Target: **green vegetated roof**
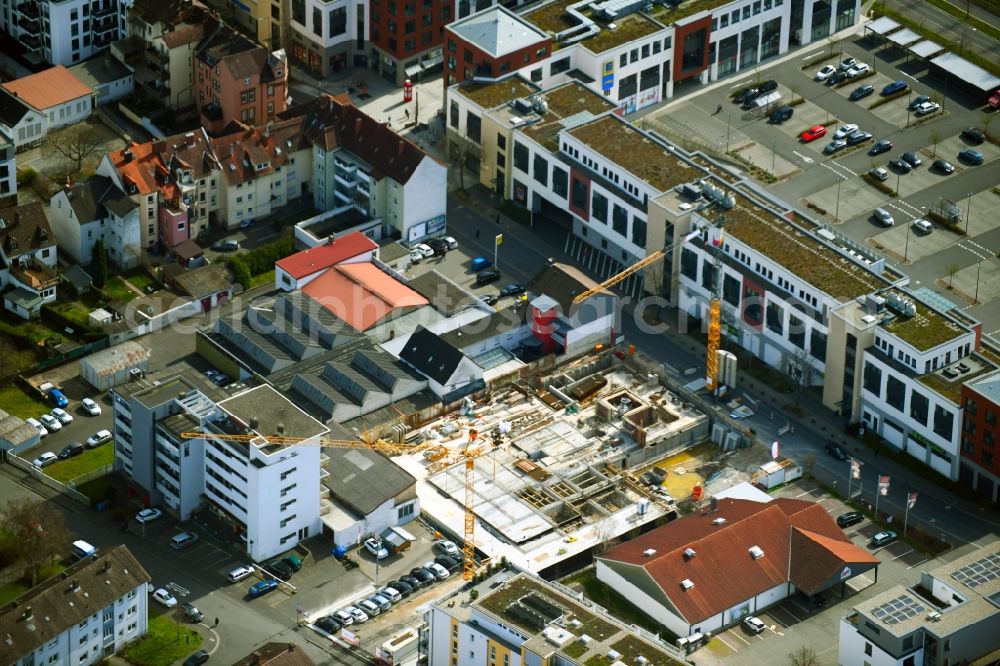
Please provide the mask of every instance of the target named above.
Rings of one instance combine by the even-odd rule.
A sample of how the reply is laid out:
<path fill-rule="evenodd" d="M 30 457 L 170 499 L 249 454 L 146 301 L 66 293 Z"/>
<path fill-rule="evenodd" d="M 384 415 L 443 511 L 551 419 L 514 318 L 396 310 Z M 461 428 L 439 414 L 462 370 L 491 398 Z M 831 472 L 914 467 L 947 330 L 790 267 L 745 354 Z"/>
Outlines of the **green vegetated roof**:
<path fill-rule="evenodd" d="M 965 332 L 959 325 L 937 312 L 909 298 L 916 305 L 917 313 L 912 317 L 906 317 L 898 316 L 890 322 L 882 325 L 885 330 L 894 334 L 920 351 L 925 351 L 955 338 Z"/>
<path fill-rule="evenodd" d="M 579 0 L 556 0 L 524 15 L 525 19 L 543 31 L 554 34 L 561 32 L 578 24 L 566 11 L 567 7 Z"/>
<path fill-rule="evenodd" d="M 754 206 L 752 211 L 746 199 L 738 195 L 736 207 L 725 212 L 725 232 L 760 252 L 823 292 L 842 301 L 847 301 L 872 292 L 886 285 L 870 272 L 776 215 Z"/>
<path fill-rule="evenodd" d="M 508 612 L 509 607 L 529 593 L 534 593 L 548 598 L 571 614 L 573 619 L 579 620 L 583 625 L 579 627 L 580 631 L 598 640 L 606 640 L 621 630 L 619 627 L 602 619 L 561 595 L 555 595 L 547 588 L 525 576 L 520 576 L 509 581 L 492 593 L 482 598 L 477 602 L 481 607 L 532 634 L 538 633 L 536 629 L 526 625 L 520 620 Z"/>
<path fill-rule="evenodd" d="M 978 377 L 996 371 L 996 366 L 987 365 L 972 374 L 966 375 L 962 375 L 952 381 L 937 372 L 920 376 L 919 381 L 956 405 L 961 405 L 961 387 Z"/>
<path fill-rule="evenodd" d="M 460 93 L 484 109 L 492 109 L 520 97 L 524 97 L 536 93 L 539 89 L 516 76 L 493 83 L 471 83 L 460 87 Z"/>
<path fill-rule="evenodd" d="M 594 21 L 602 28 L 598 34 L 581 42 L 583 46 L 595 54 L 599 54 L 622 45 L 643 38 L 665 28 L 661 25 L 642 14 L 634 13 L 614 21 L 615 28 L 611 29 L 608 24 L 604 24 Z"/>
<path fill-rule="evenodd" d="M 566 118 L 585 112 L 596 116 L 617 107 L 616 104 L 592 91 L 579 82 L 572 82 L 545 92 L 540 97 L 547 103 L 548 109 L 538 122 L 521 127 L 524 134 L 552 152 L 557 151 L 559 146 L 558 135 L 564 124 Z"/>
<path fill-rule="evenodd" d="M 676 155 L 617 117 L 609 115 L 570 130 L 570 134 L 617 165 L 638 177 L 659 191 L 666 191 L 679 184 L 691 181 L 705 174 L 681 161 Z"/>
<path fill-rule="evenodd" d="M 670 24 L 700 12 L 710 10 L 723 5 L 730 4 L 733 0 L 688 0 L 685 2 L 681 2 L 673 8 L 669 8 L 663 5 L 658 5 L 650 14 L 655 18 L 667 24 Z"/>

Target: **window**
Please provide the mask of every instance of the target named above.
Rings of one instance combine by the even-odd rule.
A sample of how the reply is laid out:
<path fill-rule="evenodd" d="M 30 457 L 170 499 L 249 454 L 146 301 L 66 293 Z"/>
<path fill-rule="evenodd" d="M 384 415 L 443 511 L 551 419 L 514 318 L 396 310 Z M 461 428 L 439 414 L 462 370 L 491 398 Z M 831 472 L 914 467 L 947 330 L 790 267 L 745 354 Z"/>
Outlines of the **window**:
<path fill-rule="evenodd" d="M 929 399 L 924 395 L 915 390 L 911 390 L 910 399 L 910 417 L 926 427 L 929 414 Z"/>
<path fill-rule="evenodd" d="M 623 236 L 627 236 L 629 215 L 627 210 L 619 205 L 615 204 L 613 210 L 612 228 L 613 228 L 615 232 Z"/>
<path fill-rule="evenodd" d="M 768 302 L 766 309 L 765 319 L 767 328 L 771 330 L 779 335 L 783 335 L 783 319 L 784 313 L 782 308 L 776 303 Z"/>
<path fill-rule="evenodd" d="M 514 167 L 527 174 L 529 166 L 529 152 L 526 146 L 515 141 L 514 146 Z"/>
<path fill-rule="evenodd" d="M 500 150 L 506 150 L 506 137 L 502 134 L 497 134 L 497 148 Z"/>
<path fill-rule="evenodd" d="M 534 155 L 533 172 L 534 179 L 543 186 L 548 186 L 548 163 L 541 154 Z"/>
<path fill-rule="evenodd" d="M 607 198 L 601 193 L 594 191 L 592 194 L 592 205 L 591 216 L 603 223 L 607 224 L 609 202 Z"/>
<path fill-rule="evenodd" d="M 345 6 L 331 10 L 329 13 L 329 36 L 336 36 L 346 33 L 347 14 Z"/>
<path fill-rule="evenodd" d="M 646 241 L 647 225 L 646 221 L 638 217 L 633 218 L 632 235 L 632 241 L 641 247 L 645 247 Z"/>
<path fill-rule="evenodd" d="M 740 302 L 740 285 L 739 280 L 730 275 L 726 274 L 723 277 L 723 300 L 728 303 L 734 306 L 739 306 Z"/>
<path fill-rule="evenodd" d="M 554 75 L 570 70 L 570 58 L 566 57 L 554 62 L 550 66 L 550 75 L 554 76 Z"/>
<path fill-rule="evenodd" d="M 470 111 L 467 111 L 466 122 L 466 134 L 469 139 L 478 143 L 481 141 L 481 118 Z"/>
<path fill-rule="evenodd" d="M 789 325 L 788 338 L 790 342 L 801 349 L 805 349 L 805 322 L 791 313 L 789 316 Z"/>
<path fill-rule="evenodd" d="M 397 518 L 399 519 L 409 517 L 414 515 L 415 511 L 415 507 L 413 502 L 411 502 L 398 508 L 397 513 Z"/>
<path fill-rule="evenodd" d="M 939 405 L 935 405 L 933 427 L 934 433 L 947 440 L 951 440 L 954 420 L 954 414 Z"/>
<path fill-rule="evenodd" d="M 249 89 L 241 92 L 241 104 L 246 104 L 251 103 L 255 101 L 255 89 Z"/>
<path fill-rule="evenodd" d="M 460 121 L 460 116 L 459 107 L 456 101 L 452 101 L 450 105 L 449 115 L 450 119 L 450 124 L 452 127 L 458 129 Z"/>
<path fill-rule="evenodd" d="M 318 7 L 314 7 L 312 14 L 313 31 L 315 35 L 322 37 L 322 11 Z"/>
<path fill-rule="evenodd" d="M 888 404 L 898 411 L 903 412 L 906 392 L 905 384 L 893 375 L 888 375 L 886 387 L 886 400 Z"/>
<path fill-rule="evenodd" d="M 872 656 L 873 651 L 872 648 L 872 644 L 866 642 L 865 645 L 865 649 L 864 651 L 866 656 Z"/>
<path fill-rule="evenodd" d="M 866 362 L 863 372 L 863 388 L 876 396 L 881 397 L 881 380 L 882 374 L 881 369 L 874 365 Z"/>
<path fill-rule="evenodd" d="M 827 335 L 817 329 L 813 328 L 810 335 L 810 353 L 813 357 L 822 362 L 825 362 L 826 357 L 827 339 Z"/>
<path fill-rule="evenodd" d="M 280 479 L 283 481 L 284 480 L 289 476 L 293 474 L 297 471 L 297 467 L 294 467 L 287 470 L 280 475 Z"/>

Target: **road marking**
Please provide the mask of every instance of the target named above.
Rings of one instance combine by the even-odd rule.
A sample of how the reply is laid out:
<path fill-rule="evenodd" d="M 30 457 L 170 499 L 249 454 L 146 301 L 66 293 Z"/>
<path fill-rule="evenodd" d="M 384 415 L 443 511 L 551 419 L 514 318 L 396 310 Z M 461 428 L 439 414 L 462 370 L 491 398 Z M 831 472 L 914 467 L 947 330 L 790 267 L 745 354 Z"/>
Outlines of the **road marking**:
<path fill-rule="evenodd" d="M 892 558 L 894 559 L 892 560 L 896 560 L 909 554 L 913 552 L 913 549 L 910 549 L 901 554 Z"/>
<path fill-rule="evenodd" d="M 803 57 L 802 56 L 802 60 L 807 60 L 813 57 L 821 52 L 822 51 L 815 51 L 815 52 L 808 54 Z"/>
<path fill-rule="evenodd" d="M 834 162 L 822 162 L 821 164 L 830 170 L 836 175 L 844 180 L 848 180 L 850 178 L 842 174 L 838 169 L 842 169 L 853 176 L 857 176 L 859 174 L 844 166 Z"/>
<path fill-rule="evenodd" d="M 808 490 L 796 495 L 797 498 L 800 497 L 811 494 L 811 493 L 816 491 L 819 488 L 814 488 L 809 490 Z"/>
<path fill-rule="evenodd" d="M 179 596 L 185 597 L 189 595 L 190 591 L 180 585 L 173 582 L 168 582 L 165 587 L 174 590 Z"/>
<path fill-rule="evenodd" d="M 922 215 L 923 213 L 921 209 L 901 200 L 894 201 L 895 204 L 905 206 L 916 213 L 916 215 Z"/>
<path fill-rule="evenodd" d="M 907 568 L 908 570 L 918 566 L 928 561 L 926 558 L 908 567 Z"/>
<path fill-rule="evenodd" d="M 905 76 L 912 79 L 912 80 L 917 81 L 916 77 L 913 76 L 905 72 L 902 72 L 904 76 Z"/>
<path fill-rule="evenodd" d="M 744 637 L 737 633 L 737 628 L 731 628 L 728 633 L 729 633 L 745 643 L 748 647 L 751 643 L 744 638 Z"/>
<path fill-rule="evenodd" d="M 971 253 L 977 257 L 983 260 L 988 260 L 993 257 L 989 254 L 981 254 L 978 250 L 967 247 L 964 243 L 972 241 L 964 240 L 958 243 L 959 247 Z M 975 242 L 971 244 L 976 245 Z M 977 245 L 977 247 L 983 247 Z"/>
<path fill-rule="evenodd" d="M 812 164 L 816 161 L 814 159 L 808 156 L 802 154 L 797 151 L 793 150 L 792 152 L 806 163 L 808 164 Z"/>
<path fill-rule="evenodd" d="M 729 87 L 732 89 L 738 88 L 742 86 L 751 80 L 752 79 L 746 79 L 741 81 L 740 81 L 733 84 Z"/>
<path fill-rule="evenodd" d="M 737 648 L 731 645 L 726 641 L 723 639 L 722 634 L 716 634 L 716 637 L 728 647 L 735 652 L 738 652 Z"/>

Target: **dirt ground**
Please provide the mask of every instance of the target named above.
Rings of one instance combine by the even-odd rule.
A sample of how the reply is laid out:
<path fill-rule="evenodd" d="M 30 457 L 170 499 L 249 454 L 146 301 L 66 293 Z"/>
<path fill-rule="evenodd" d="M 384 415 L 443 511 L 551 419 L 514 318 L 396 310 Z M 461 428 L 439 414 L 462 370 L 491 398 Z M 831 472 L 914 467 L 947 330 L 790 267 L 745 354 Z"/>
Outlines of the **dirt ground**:
<path fill-rule="evenodd" d="M 750 478 L 750 474 L 761 464 L 770 459 L 765 447 L 758 446 L 729 452 L 721 451 L 717 445 L 710 442 L 698 445 L 680 453 L 634 471 L 640 477 L 655 466 L 667 471 L 667 475 L 661 484 L 673 498 L 679 501 L 691 497 L 694 486 L 700 486 L 705 489 L 707 479 L 720 474 L 727 476 L 726 487 Z"/>

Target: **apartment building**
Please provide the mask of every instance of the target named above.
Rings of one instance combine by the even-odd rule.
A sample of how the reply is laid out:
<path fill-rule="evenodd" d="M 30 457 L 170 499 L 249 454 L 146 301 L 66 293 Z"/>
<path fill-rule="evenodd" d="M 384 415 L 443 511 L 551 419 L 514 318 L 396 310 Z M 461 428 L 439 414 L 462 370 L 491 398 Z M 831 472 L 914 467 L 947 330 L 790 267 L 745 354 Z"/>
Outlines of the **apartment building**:
<path fill-rule="evenodd" d="M 60 248 L 80 264 L 89 265 L 92 260 L 92 251 L 95 243 L 100 239 L 104 244 L 108 261 L 124 271 L 137 266 L 141 255 L 139 208 L 136 202 L 127 196 L 106 176 L 95 175 L 84 181 L 77 183 L 70 182 L 51 197 L 49 204 L 50 223 Z"/>
<path fill-rule="evenodd" d="M 112 41 L 119 39 L 127 34 L 128 18 L 133 0 L 4 0 L 0 8 L 0 28 L 13 38 L 31 54 L 43 61 L 55 65 L 69 65 L 85 60 L 107 48 Z"/>
<path fill-rule="evenodd" d="M 234 542 L 242 542 L 249 557 L 257 562 L 294 547 L 298 541 L 320 533 L 321 453 L 317 438 L 329 431 L 269 385 L 254 387 L 227 398 L 197 377 L 176 375 L 158 380 L 160 384 L 117 388 L 114 396 L 115 466 L 129 479 L 130 493 L 148 505 L 162 505 L 180 520 L 189 520 L 199 511 L 207 511 L 226 528 L 225 537 Z M 275 434 L 302 438 L 302 443 L 289 446 L 271 444 L 266 437 Z M 232 441 L 181 437 L 184 432 L 198 432 L 237 437 Z"/>
<path fill-rule="evenodd" d="M 17 186 L 16 155 L 16 145 L 13 133 L 10 128 L 4 125 L 2 119 L 3 112 L 0 108 L 0 202 L 6 202 L 10 198 L 10 203 L 16 203 Z"/>
<path fill-rule="evenodd" d="M 0 209 L 0 291 L 3 295 L 5 309 L 24 319 L 37 317 L 43 304 L 55 301 L 58 283 L 56 239 L 41 203 L 35 202 L 18 206 Z"/>
<path fill-rule="evenodd" d="M 451 0 L 387 0 L 385 4 L 372 2 L 369 16 L 370 64 L 373 70 L 383 77 L 401 86 L 407 79 L 415 79 L 440 71 L 443 65 L 442 42 L 444 26 L 452 21 L 471 12 L 470 3 Z M 488 7 L 493 0 L 482 0 L 482 8 Z M 466 14 L 460 14 L 464 8 Z"/>
<path fill-rule="evenodd" d="M 124 544 L 99 552 L 96 556 L 75 562 L 59 575 L 37 585 L 0 609 L 0 630 L 6 638 L 0 646 L 0 661 L 15 666 L 30 666 L 44 664 L 70 664 L 84 666 L 101 663 L 128 644 L 144 636 L 147 631 L 150 576 Z"/>
<path fill-rule="evenodd" d="M 459 666 L 478 664 L 493 666 L 525 666 L 543 664 L 582 665 L 586 663 L 607 662 L 625 657 L 645 657 L 644 663 L 675 664 L 685 666 L 689 663 L 682 652 L 646 632 L 639 632 L 560 585 L 506 568 L 472 587 L 478 595 L 471 598 L 465 591 L 453 593 L 433 602 L 424 615 L 429 627 L 427 663 L 431 666 Z"/>
<path fill-rule="evenodd" d="M 147 70 L 154 75 L 153 85 L 167 106 L 176 110 L 188 108 L 194 104 L 195 97 L 194 60 L 195 52 L 205 37 L 209 16 L 204 7 L 189 0 L 137 0 L 130 13 L 130 35 L 139 40 L 140 54 L 138 58 Z"/>
<path fill-rule="evenodd" d="M 345 68 L 369 66 L 369 53 L 368 49 L 369 29 L 369 0 L 335 0 L 331 2 L 320 0 L 291 0 L 288 18 L 289 32 L 289 46 L 293 57 L 317 76 L 325 77 Z M 372 6 L 373 14 L 380 11 Z"/>
<path fill-rule="evenodd" d="M 1000 611 L 995 602 L 1000 589 L 1000 550 L 994 536 L 993 542 L 951 562 L 921 573 L 918 581 L 912 585 L 899 585 L 855 605 L 850 614 L 841 619 L 838 663 L 844 666 L 864 666 L 868 664 L 883 666 L 948 666 L 953 664 L 992 663 L 1000 646 Z"/>
<path fill-rule="evenodd" d="M 962 386 L 960 399 L 965 415 L 962 426 L 961 445 L 960 480 L 994 503 L 998 501 L 1000 489 L 1000 467 L 996 459 L 995 452 L 1000 433 L 998 422 L 1000 418 L 1000 373 L 994 372 L 969 381 Z"/>

